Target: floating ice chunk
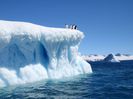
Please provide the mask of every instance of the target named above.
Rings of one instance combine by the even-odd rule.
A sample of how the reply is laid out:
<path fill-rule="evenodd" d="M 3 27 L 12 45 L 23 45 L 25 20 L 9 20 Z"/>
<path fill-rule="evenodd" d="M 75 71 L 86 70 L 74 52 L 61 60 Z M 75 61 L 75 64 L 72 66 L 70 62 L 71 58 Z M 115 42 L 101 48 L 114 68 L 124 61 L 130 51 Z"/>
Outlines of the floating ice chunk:
<path fill-rule="evenodd" d="M 78 51 L 78 47 L 80 43 L 81 40 L 83 39 L 84 35 L 83 33 L 77 30 L 66 29 L 60 28 L 51 28 L 24 22 L 4 21 L 0 21 L 0 84 L 2 84 L 2 86 L 6 86 L 10 85 L 27 83 L 37 81 L 44 79 L 53 78 L 59 79 L 60 78 L 78 75 L 79 74 L 90 73 L 92 72 L 91 67 L 91 66 L 80 57 Z"/>

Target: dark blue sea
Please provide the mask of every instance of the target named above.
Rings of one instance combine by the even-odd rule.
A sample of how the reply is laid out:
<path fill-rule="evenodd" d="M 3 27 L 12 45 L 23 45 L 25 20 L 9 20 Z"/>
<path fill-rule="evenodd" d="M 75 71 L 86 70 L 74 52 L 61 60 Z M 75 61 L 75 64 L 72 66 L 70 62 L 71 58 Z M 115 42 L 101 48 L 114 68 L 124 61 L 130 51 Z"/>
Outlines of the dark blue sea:
<path fill-rule="evenodd" d="M 133 61 L 122 61 L 124 62 L 116 63 L 112 63 L 94 62 L 90 62 L 91 66 L 92 65 L 93 72 L 92 74 L 80 75 L 75 77 L 60 79 L 62 80 L 46 80 L 34 83 L 32 83 L 24 85 L 14 86 L 2 88 L 0 90 L 0 99 L 48 99 L 46 98 L 51 99 L 133 99 Z"/>

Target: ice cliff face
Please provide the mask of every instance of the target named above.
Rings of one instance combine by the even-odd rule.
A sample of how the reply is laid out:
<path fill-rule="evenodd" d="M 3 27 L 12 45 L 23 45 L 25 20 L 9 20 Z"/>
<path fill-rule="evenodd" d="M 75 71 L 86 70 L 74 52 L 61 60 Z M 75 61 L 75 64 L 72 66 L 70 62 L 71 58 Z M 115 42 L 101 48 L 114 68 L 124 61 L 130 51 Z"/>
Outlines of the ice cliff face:
<path fill-rule="evenodd" d="M 77 75 L 79 74 L 90 73 L 92 72 L 91 67 L 91 66 L 82 59 L 78 54 L 78 47 L 80 43 L 80 42 L 84 36 L 83 33 L 77 30 L 54 28 L 45 27 L 29 23 L 23 22 L 4 21 L 0 21 L 0 87 L 5 86 L 17 84 L 21 84 L 40 80 L 50 78 L 59 78 Z"/>

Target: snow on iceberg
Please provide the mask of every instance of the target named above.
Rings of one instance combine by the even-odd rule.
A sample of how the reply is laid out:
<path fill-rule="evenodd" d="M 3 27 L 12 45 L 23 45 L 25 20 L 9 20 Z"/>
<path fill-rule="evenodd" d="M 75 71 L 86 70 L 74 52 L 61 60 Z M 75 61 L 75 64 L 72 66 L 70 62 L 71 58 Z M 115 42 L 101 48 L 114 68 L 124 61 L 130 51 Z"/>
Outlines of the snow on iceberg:
<path fill-rule="evenodd" d="M 92 71 L 90 64 L 89 64 L 82 59 L 78 53 L 78 47 L 80 43 L 81 40 L 83 39 L 84 35 L 83 33 L 77 30 L 66 29 L 56 28 L 51 28 L 24 22 L 6 21 L 1 20 L 0 23 L 0 86 L 5 86 L 17 84 L 21 84 L 31 82 L 38 81 L 44 79 L 51 78 L 56 79 L 70 76 L 79 75 L 77 74 L 91 73 Z"/>

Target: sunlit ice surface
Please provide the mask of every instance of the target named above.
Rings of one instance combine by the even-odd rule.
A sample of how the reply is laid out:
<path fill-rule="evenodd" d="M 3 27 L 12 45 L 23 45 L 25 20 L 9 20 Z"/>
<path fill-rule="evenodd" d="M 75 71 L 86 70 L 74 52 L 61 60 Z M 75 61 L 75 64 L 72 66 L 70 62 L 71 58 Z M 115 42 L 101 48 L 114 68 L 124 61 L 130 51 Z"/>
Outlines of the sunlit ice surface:
<path fill-rule="evenodd" d="M 63 28 L 51 28 L 24 22 L 6 21 L 1 20 L 0 23 L 0 87 L 2 87 L 12 85 L 22 84 L 29 83 L 42 80 L 45 79 L 58 79 L 66 77 L 69 77 L 81 74 L 92 73 L 92 70 L 90 64 L 84 61 L 79 54 L 78 49 L 80 42 L 83 38 L 84 34 L 78 30 L 67 29 Z"/>

